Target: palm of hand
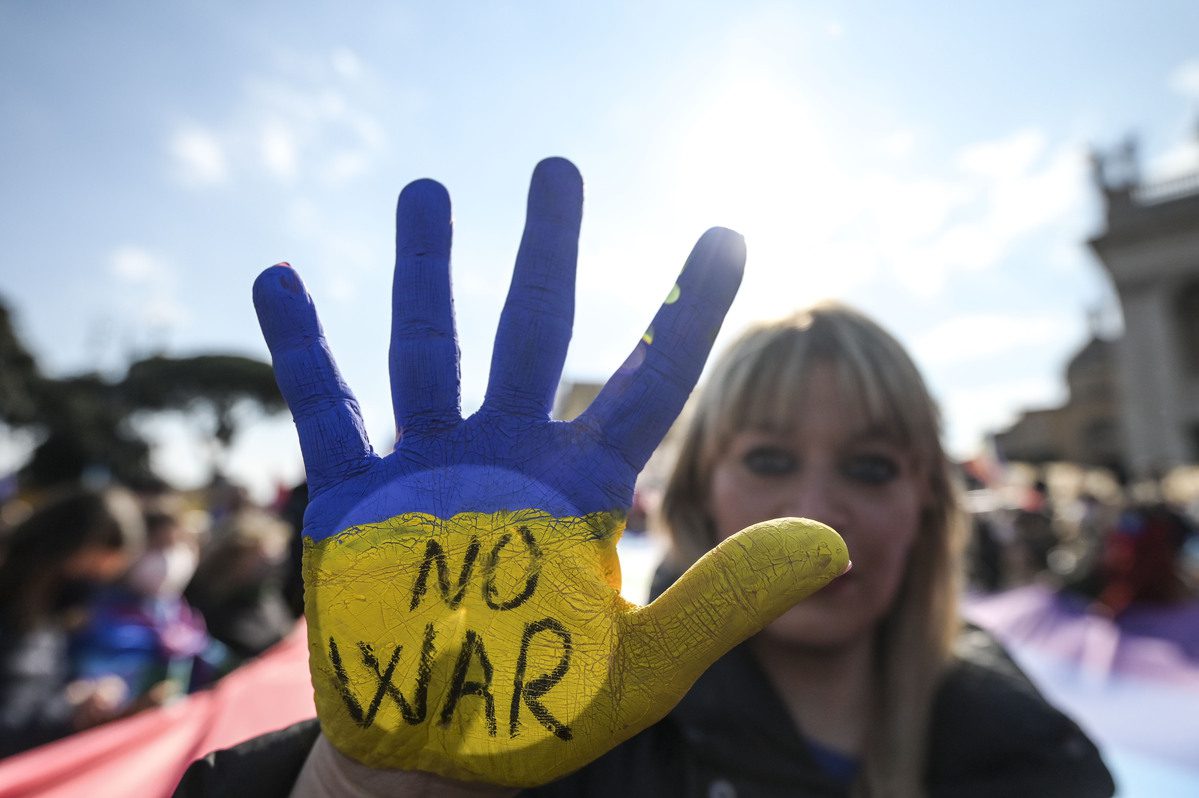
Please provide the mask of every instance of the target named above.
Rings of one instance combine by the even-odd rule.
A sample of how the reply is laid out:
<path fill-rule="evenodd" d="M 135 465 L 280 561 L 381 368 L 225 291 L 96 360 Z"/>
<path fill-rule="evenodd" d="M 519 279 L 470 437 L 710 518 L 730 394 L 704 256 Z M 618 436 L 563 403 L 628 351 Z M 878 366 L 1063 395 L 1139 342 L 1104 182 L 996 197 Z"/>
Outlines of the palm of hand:
<path fill-rule="evenodd" d="M 517 786 L 543 783 L 577 768 L 665 714 L 712 659 L 845 569 L 846 555 L 838 537 L 822 525 L 765 526 L 715 550 L 654 605 L 637 609 L 620 599 L 616 545 L 638 472 L 687 397 L 739 281 L 743 251 L 736 235 L 714 229 L 701 240 L 645 339 L 584 415 L 572 422 L 549 421 L 547 410 L 559 377 L 573 314 L 573 270 L 581 208 L 581 183 L 571 164 L 553 159 L 538 166 L 530 192 L 528 221 L 497 340 L 487 398 L 479 412 L 465 420 L 459 416 L 457 358 L 448 280 L 449 208 L 442 188 L 424 180 L 405 189 L 397 213 L 397 263 L 391 369 L 399 441 L 395 452 L 381 459 L 369 451 L 355 401 L 336 372 L 306 292 L 292 270 L 273 266 L 255 284 L 255 299 L 281 387 L 295 416 L 313 496 L 305 521 L 304 582 L 316 703 L 325 734 L 344 753 L 371 766 L 425 770 L 450 777 Z"/>

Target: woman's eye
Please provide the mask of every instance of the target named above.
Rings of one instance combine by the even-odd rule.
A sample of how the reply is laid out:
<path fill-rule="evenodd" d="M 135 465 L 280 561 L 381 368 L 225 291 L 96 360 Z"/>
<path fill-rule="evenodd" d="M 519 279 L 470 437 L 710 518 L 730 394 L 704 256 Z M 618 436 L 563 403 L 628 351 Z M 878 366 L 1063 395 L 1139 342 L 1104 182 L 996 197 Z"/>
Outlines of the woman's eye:
<path fill-rule="evenodd" d="M 899 465 L 893 458 L 882 455 L 860 455 L 853 457 L 846 461 L 843 467 L 844 473 L 851 479 L 869 485 L 883 485 L 899 475 Z"/>
<path fill-rule="evenodd" d="M 797 458 L 791 453 L 785 450 L 769 447 L 759 447 L 750 450 L 743 457 L 743 463 L 751 473 L 761 476 L 774 476 L 788 474 L 797 467 Z"/>

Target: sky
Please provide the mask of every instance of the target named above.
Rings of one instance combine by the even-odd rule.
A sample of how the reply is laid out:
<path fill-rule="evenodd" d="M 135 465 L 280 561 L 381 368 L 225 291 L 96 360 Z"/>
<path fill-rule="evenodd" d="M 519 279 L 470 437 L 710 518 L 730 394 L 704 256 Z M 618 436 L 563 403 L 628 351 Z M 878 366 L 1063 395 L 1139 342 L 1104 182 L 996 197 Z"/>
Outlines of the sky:
<path fill-rule="evenodd" d="M 387 450 L 392 432 L 386 361 L 395 196 L 408 181 L 431 176 L 448 186 L 455 207 L 454 276 L 466 410 L 482 401 L 494 330 L 521 230 L 528 178 L 536 161 L 553 154 L 573 159 L 587 181 L 575 330 L 564 378 L 601 382 L 621 363 L 641 334 L 698 235 L 713 224 L 734 227 L 748 239 L 747 274 L 716 348 L 753 319 L 777 316 L 826 297 L 849 302 L 874 316 L 912 350 L 942 408 L 950 450 L 965 457 L 1023 410 L 1064 400 L 1063 365 L 1096 323 L 1109 334 L 1120 330 L 1118 301 L 1084 240 L 1102 230 L 1102 208 L 1088 174 L 1087 153 L 1137 133 L 1150 179 L 1199 169 L 1199 4 L 1192 2 L 888 3 L 642 2 L 478 2 L 408 3 L 0 3 L 0 294 L 14 309 L 18 330 L 49 374 L 97 370 L 119 377 L 129 359 L 160 351 L 176 356 L 219 351 L 267 358 L 250 302 L 250 285 L 260 269 L 286 259 L 305 277 L 344 375 L 358 394 L 375 447 Z M 302 473 L 289 419 L 255 419 L 229 455 L 228 471 L 262 495 Z M 158 469 L 184 487 L 206 477 L 209 456 L 194 428 L 171 416 L 144 421 Z M 0 433 L 0 472 L 18 466 L 32 439 Z"/>

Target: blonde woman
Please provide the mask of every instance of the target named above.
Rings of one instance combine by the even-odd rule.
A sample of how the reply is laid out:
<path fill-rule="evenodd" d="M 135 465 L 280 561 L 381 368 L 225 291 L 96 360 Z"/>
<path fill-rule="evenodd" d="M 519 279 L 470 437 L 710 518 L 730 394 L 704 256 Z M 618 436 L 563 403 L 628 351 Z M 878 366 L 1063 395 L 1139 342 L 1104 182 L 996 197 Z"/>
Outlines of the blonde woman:
<path fill-rule="evenodd" d="M 951 468 L 940 443 L 937 410 L 916 367 L 897 341 L 867 317 L 843 305 L 823 304 L 747 330 L 721 357 L 694 400 L 663 501 L 662 520 L 674 544 L 655 591 L 730 534 L 765 517 L 801 516 L 821 520 L 841 532 L 854 560 L 852 571 L 782 616 L 704 675 L 676 710 L 694 750 L 687 767 L 699 781 L 728 786 L 727 795 L 1109 795 L 1112 783 L 1093 746 L 1073 723 L 1045 704 L 998 647 L 978 630 L 964 630 L 957 614 L 963 512 L 958 505 Z"/>

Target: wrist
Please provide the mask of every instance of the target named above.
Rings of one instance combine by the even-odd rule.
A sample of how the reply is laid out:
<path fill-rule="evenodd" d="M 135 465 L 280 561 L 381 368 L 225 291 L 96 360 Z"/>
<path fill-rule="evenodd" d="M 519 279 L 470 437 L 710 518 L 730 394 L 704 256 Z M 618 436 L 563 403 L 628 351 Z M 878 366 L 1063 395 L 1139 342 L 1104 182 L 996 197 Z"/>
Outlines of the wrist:
<path fill-rule="evenodd" d="M 412 798 L 508 798 L 517 794 L 517 790 L 483 783 L 459 781 L 424 772 L 371 768 L 342 754 L 321 734 L 314 745 L 291 792 L 291 798 L 331 798 L 335 796 L 347 798 L 381 798 L 402 795 Z"/>

